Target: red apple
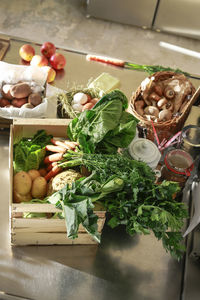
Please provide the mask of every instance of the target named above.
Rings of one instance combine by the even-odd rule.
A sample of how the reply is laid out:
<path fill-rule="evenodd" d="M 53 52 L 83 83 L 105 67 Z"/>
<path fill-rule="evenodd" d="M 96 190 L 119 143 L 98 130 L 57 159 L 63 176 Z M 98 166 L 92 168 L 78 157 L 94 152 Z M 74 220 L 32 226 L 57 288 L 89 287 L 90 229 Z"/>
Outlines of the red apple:
<path fill-rule="evenodd" d="M 30 63 L 31 66 L 37 66 L 41 67 L 44 66 L 48 66 L 48 61 L 46 57 L 39 55 L 34 55 Z"/>
<path fill-rule="evenodd" d="M 66 63 L 66 59 L 65 59 L 64 55 L 63 55 L 59 53 L 57 53 L 53 54 L 50 58 L 50 62 L 52 66 L 55 70 L 58 70 L 63 69 Z"/>
<path fill-rule="evenodd" d="M 49 67 L 47 79 L 47 81 L 46 79 L 47 83 L 53 82 L 56 76 L 56 72 L 53 68 Z"/>
<path fill-rule="evenodd" d="M 35 55 L 35 51 L 33 47 L 29 44 L 24 44 L 19 50 L 19 54 L 22 59 L 28 62 L 31 61 L 32 57 Z"/>
<path fill-rule="evenodd" d="M 41 52 L 45 57 L 49 58 L 56 52 L 56 48 L 54 44 L 50 42 L 47 42 L 43 43 L 43 44 L 40 49 Z"/>

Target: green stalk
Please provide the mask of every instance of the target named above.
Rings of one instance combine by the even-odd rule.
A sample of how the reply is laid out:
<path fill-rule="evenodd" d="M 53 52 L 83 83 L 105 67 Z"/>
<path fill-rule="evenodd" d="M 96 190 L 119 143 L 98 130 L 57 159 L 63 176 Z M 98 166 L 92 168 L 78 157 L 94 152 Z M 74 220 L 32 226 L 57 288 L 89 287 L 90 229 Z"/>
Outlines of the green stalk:
<path fill-rule="evenodd" d="M 178 69 L 173 69 L 169 67 L 165 67 L 158 65 L 142 65 L 126 62 L 125 65 L 128 69 L 143 71 L 147 72 L 150 76 L 151 75 L 154 73 L 161 71 L 172 71 L 172 72 L 184 74 L 186 76 L 190 77 L 190 74 L 181 70 L 177 68 Z"/>

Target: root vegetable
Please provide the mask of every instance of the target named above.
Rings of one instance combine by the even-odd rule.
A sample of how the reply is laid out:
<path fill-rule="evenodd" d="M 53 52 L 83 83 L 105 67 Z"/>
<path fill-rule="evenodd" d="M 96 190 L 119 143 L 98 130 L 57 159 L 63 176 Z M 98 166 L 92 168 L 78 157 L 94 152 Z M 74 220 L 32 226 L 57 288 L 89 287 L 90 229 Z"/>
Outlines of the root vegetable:
<path fill-rule="evenodd" d="M 51 139 L 52 144 L 54 144 L 54 145 L 63 147 L 67 149 L 70 149 L 69 146 L 66 145 L 64 141 L 57 140 L 55 139 Z"/>
<path fill-rule="evenodd" d="M 29 170 L 28 173 L 30 176 L 32 180 L 32 181 L 36 178 L 40 176 L 40 172 L 38 170 L 32 169 L 33 170 Z"/>
<path fill-rule="evenodd" d="M 49 180 L 54 177 L 62 171 L 62 168 L 61 168 L 56 165 L 57 166 L 55 166 L 47 173 L 45 177 L 46 181 L 50 181 Z"/>
<path fill-rule="evenodd" d="M 80 145 L 76 142 L 73 142 L 65 140 L 64 142 L 72 151 L 76 146 Z"/>
<path fill-rule="evenodd" d="M 23 108 L 33 109 L 35 107 L 33 105 L 29 103 L 26 103 L 21 106 Z"/>
<path fill-rule="evenodd" d="M 47 164 L 52 162 L 56 162 L 62 159 L 63 157 L 63 153 L 54 153 L 56 154 L 52 154 L 46 157 L 45 156 L 44 163 Z"/>
<path fill-rule="evenodd" d="M 46 145 L 45 149 L 48 151 L 59 153 L 62 153 L 66 152 L 66 147 L 60 146 L 50 145 Z"/>
<path fill-rule="evenodd" d="M 14 175 L 14 191 L 21 195 L 26 195 L 30 192 L 32 184 L 32 180 L 29 174 L 23 171 L 20 171 Z"/>
<path fill-rule="evenodd" d="M 82 111 L 89 110 L 93 108 L 94 104 L 90 102 L 86 103 L 82 108 Z"/>
<path fill-rule="evenodd" d="M 42 100 L 42 98 L 40 94 L 38 93 L 31 93 L 28 98 L 28 103 L 33 104 L 31 105 L 36 106 L 40 104 L 41 104 Z"/>
<path fill-rule="evenodd" d="M 9 100 L 12 100 L 13 98 L 14 97 L 10 94 L 10 90 L 12 86 L 13 85 L 8 84 L 4 84 L 2 88 L 1 92 L 3 96 L 4 97 Z"/>
<path fill-rule="evenodd" d="M 11 103 L 14 107 L 20 108 L 25 104 L 27 104 L 27 98 L 23 98 L 19 99 L 16 98 L 12 100 Z"/>
<path fill-rule="evenodd" d="M 38 170 L 40 174 L 40 176 L 44 177 L 47 173 L 46 169 L 44 168 L 42 168 Z"/>
<path fill-rule="evenodd" d="M 43 199 L 46 195 L 47 191 L 47 183 L 44 177 L 40 176 L 36 178 L 33 181 L 31 191 L 32 197 L 35 198 Z"/>
<path fill-rule="evenodd" d="M 24 98 L 28 97 L 31 93 L 32 91 L 30 86 L 28 85 L 30 84 L 24 83 L 20 83 L 13 85 L 10 89 L 10 93 L 12 97 L 17 98 L 17 99 Z"/>
<path fill-rule="evenodd" d="M 18 193 L 15 191 L 13 193 L 13 197 L 14 203 L 28 202 L 31 201 L 32 197 L 31 193 L 29 192 L 28 194 L 24 195 L 22 195 Z"/>
<path fill-rule="evenodd" d="M 89 101 L 89 102 L 94 104 L 94 105 L 100 100 L 98 98 L 94 98 Z"/>
<path fill-rule="evenodd" d="M 0 101 L 0 107 L 7 107 L 11 105 L 9 104 L 11 104 L 9 100 L 4 98 L 1 98 Z"/>

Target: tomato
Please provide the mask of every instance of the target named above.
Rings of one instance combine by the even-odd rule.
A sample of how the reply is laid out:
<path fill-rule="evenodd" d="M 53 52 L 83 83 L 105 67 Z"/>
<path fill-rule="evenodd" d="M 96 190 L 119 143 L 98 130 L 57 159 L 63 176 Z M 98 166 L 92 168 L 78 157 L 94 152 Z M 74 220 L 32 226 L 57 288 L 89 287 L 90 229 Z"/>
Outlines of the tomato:
<path fill-rule="evenodd" d="M 56 52 L 56 48 L 54 44 L 50 42 L 47 42 L 43 43 L 43 44 L 40 49 L 41 52 L 45 57 L 49 58 Z"/>
<path fill-rule="evenodd" d="M 63 55 L 59 53 L 57 53 L 53 54 L 50 58 L 50 63 L 55 70 L 59 70 L 63 69 L 66 64 L 66 60 L 64 56 L 65 55 Z"/>

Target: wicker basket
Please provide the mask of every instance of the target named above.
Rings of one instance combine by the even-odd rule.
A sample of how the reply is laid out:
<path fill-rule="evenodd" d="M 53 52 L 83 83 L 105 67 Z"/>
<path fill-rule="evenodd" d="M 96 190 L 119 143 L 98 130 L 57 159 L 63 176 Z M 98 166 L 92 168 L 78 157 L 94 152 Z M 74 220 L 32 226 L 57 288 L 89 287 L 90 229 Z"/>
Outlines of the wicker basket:
<path fill-rule="evenodd" d="M 78 87 L 74 88 L 71 88 L 68 92 L 59 94 L 58 97 L 57 110 L 57 114 L 58 118 L 62 118 L 67 119 L 71 118 L 72 119 L 78 116 L 78 112 L 74 111 L 73 107 L 72 106 L 73 96 L 77 93 L 81 92 L 86 94 L 90 96 L 93 100 L 93 98 L 97 98 L 100 99 L 103 95 L 103 91 L 97 88 L 87 88 Z"/>
<path fill-rule="evenodd" d="M 197 98 L 195 91 L 196 91 L 192 84 L 184 75 L 172 72 L 166 71 L 155 73 L 144 80 L 133 95 L 131 97 L 129 110 L 139 121 L 138 125 L 139 133 L 141 129 L 146 138 L 154 141 L 155 135 L 153 130 L 152 121 L 159 139 L 161 142 L 164 138 L 168 139 L 176 133 L 181 130 L 192 106 L 195 102 Z M 169 80 L 178 80 L 187 83 L 188 90 L 188 94 L 183 94 L 182 99 L 182 103 L 186 104 L 181 108 L 181 112 L 177 111 L 174 115 L 174 112 L 170 120 L 163 121 L 147 119 L 144 115 L 139 114 L 136 110 L 135 102 L 139 100 L 143 100 L 144 92 L 149 95 L 152 93 L 156 85 L 159 85 L 165 88 L 167 87 L 166 83 L 171 81 Z M 145 101 L 145 106 L 151 105 L 147 99 L 147 104 Z M 155 100 L 153 106 L 158 105 Z M 178 95 L 178 92 L 175 93 Z"/>

